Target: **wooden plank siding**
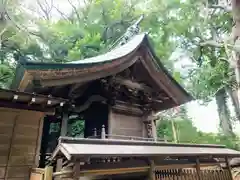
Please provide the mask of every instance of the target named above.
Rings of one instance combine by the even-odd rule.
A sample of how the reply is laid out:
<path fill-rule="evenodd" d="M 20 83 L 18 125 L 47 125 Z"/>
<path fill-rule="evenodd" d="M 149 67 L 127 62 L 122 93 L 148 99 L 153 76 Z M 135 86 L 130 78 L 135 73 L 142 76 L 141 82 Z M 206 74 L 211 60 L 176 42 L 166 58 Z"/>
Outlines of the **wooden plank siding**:
<path fill-rule="evenodd" d="M 142 117 L 137 116 L 129 115 L 122 114 L 114 111 L 111 111 L 109 117 L 109 134 L 128 136 L 144 137 L 143 136 L 143 124 Z M 116 139 L 118 139 L 117 137 L 113 137 Z M 119 137 L 121 140 L 123 137 Z"/>
<path fill-rule="evenodd" d="M 41 138 L 42 120 L 45 113 L 33 111 L 20 110 L 4 108 L 0 108 L 0 179 L 10 180 L 11 179 L 28 179 L 30 174 L 31 167 L 36 167 L 38 162 L 36 160 L 39 152 L 40 136 Z"/>

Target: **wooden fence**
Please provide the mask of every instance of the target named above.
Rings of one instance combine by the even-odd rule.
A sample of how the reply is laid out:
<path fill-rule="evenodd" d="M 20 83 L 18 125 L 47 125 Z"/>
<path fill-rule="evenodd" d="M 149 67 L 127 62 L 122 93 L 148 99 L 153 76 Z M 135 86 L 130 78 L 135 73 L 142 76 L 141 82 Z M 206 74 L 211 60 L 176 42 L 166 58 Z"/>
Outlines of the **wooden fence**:
<path fill-rule="evenodd" d="M 155 180 L 233 180 L 232 175 L 227 169 L 221 170 L 207 170 L 209 169 L 201 170 L 200 170 L 199 174 L 196 169 L 190 168 L 192 169 L 176 169 L 156 170 L 155 173 Z M 32 170 L 30 178 L 30 180 L 53 180 L 54 175 L 53 172 L 53 168 L 51 167 L 47 167 L 44 169 L 36 168 Z M 66 179 L 63 177 L 59 179 Z M 236 180 L 238 180 L 237 177 Z"/>
<path fill-rule="evenodd" d="M 232 180 L 232 176 L 229 170 L 200 170 L 199 174 L 196 170 L 197 169 L 170 169 L 168 170 L 159 170 L 155 171 L 155 179 L 158 180 L 199 180 Z"/>

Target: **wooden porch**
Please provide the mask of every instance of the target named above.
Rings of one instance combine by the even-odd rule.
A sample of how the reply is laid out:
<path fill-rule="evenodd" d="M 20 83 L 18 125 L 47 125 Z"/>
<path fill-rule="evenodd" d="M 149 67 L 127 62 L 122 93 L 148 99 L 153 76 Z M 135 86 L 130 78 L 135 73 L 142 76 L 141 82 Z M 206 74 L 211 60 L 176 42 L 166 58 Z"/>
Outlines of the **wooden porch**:
<path fill-rule="evenodd" d="M 50 166 L 54 166 L 50 179 L 63 180 L 68 179 L 103 179 L 143 179 L 158 180 L 162 179 L 167 180 L 176 179 L 185 180 L 233 180 L 231 169 L 228 162 L 230 158 L 240 156 L 240 152 L 229 149 L 223 146 L 213 145 L 174 144 L 174 143 L 148 141 L 101 139 L 90 139 L 78 138 L 60 137 L 58 145 L 51 157 L 48 164 Z M 30 176 L 31 180 L 41 180 L 32 178 L 36 178 L 36 170 L 33 170 L 34 176 Z M 49 179 L 40 179 L 42 180 L 49 180 Z M 43 178 L 43 175 L 38 178 Z"/>

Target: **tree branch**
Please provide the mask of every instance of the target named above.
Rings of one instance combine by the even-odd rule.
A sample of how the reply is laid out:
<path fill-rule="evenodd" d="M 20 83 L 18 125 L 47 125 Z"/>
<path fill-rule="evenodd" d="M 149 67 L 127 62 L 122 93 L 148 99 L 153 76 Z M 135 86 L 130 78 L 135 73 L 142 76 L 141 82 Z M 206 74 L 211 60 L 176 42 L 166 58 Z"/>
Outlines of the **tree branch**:
<path fill-rule="evenodd" d="M 225 11 L 226 12 L 231 12 L 232 10 L 230 6 L 214 5 L 209 5 L 208 8 L 215 9 L 220 9 Z"/>
<path fill-rule="evenodd" d="M 43 7 L 43 4 L 42 6 L 41 2 L 38 1 L 40 0 L 37 0 L 37 3 L 44 15 L 43 17 L 47 20 L 51 19 L 50 18 L 50 15 L 49 15 L 52 8 L 52 5 L 50 8 L 47 2 L 45 0 L 45 2 L 48 7 L 46 8 L 47 7 Z"/>
<path fill-rule="evenodd" d="M 220 48 L 220 47 L 224 47 L 224 43 L 215 41 L 213 40 L 209 40 L 207 41 L 202 42 L 198 45 L 203 46 L 212 46 Z"/>
<path fill-rule="evenodd" d="M 80 15 L 79 15 L 77 7 L 70 1 L 72 0 L 68 0 L 69 4 L 72 6 L 73 10 L 75 13 L 79 22 L 81 21 Z"/>
<path fill-rule="evenodd" d="M 58 8 L 55 6 L 52 7 L 55 8 L 59 14 L 60 14 L 62 18 L 66 20 L 71 22 L 72 24 L 73 22 L 74 21 L 70 18 Z"/>

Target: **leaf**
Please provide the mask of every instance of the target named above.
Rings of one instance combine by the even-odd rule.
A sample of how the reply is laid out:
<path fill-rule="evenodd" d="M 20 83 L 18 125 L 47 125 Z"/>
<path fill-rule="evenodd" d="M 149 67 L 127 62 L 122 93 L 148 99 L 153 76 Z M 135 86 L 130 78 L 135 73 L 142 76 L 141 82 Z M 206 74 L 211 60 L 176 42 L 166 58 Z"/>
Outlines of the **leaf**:
<path fill-rule="evenodd" d="M 176 81 L 180 83 L 181 83 L 181 79 L 182 81 L 181 77 L 181 73 L 178 71 L 174 71 L 173 76 Z"/>

